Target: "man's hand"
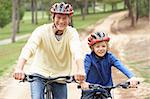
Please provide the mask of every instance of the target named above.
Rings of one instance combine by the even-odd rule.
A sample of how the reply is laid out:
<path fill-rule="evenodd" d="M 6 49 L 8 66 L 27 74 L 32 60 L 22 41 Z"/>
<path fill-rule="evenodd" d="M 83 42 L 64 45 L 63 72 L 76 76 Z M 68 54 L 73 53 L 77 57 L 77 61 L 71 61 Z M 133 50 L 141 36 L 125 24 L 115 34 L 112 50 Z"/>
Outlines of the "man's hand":
<path fill-rule="evenodd" d="M 25 77 L 24 71 L 22 69 L 16 68 L 13 73 L 13 77 L 17 80 L 23 80 Z"/>
<path fill-rule="evenodd" d="M 80 83 L 84 81 L 85 79 L 85 75 L 79 74 L 75 74 L 77 75 L 74 75 L 76 81 Z"/>
<path fill-rule="evenodd" d="M 17 80 L 23 80 L 25 78 L 25 74 L 23 70 L 23 68 L 27 60 L 22 58 L 23 59 L 19 59 L 16 67 L 13 73 L 13 77 Z"/>

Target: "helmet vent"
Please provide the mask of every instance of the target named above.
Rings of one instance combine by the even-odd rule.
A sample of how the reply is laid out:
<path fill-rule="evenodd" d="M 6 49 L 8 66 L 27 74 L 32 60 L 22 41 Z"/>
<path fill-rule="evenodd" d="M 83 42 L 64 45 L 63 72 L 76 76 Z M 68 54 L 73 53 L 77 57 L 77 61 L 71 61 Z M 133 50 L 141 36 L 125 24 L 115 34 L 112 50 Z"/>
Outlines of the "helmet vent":
<path fill-rule="evenodd" d="M 95 39 L 96 39 L 96 36 L 94 35 L 90 35 Z"/>

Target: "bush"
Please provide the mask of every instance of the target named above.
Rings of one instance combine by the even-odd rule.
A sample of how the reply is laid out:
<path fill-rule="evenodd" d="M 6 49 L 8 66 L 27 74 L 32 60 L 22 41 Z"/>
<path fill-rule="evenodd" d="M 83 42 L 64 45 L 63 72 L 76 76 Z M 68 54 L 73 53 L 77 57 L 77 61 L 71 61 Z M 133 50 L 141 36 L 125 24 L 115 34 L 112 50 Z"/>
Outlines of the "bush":
<path fill-rule="evenodd" d="M 12 3 L 6 0 L 0 0 L 0 26 L 1 28 L 5 26 L 6 25 L 11 22 L 12 8 Z"/>

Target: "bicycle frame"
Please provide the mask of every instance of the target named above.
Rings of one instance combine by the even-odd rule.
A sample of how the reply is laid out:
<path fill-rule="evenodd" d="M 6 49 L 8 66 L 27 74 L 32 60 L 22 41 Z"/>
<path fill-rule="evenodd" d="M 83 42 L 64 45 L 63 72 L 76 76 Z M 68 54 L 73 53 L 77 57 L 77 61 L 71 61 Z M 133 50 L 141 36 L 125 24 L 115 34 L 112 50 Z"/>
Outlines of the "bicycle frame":
<path fill-rule="evenodd" d="M 45 77 L 40 75 L 29 75 L 25 74 L 25 78 L 21 81 L 19 82 L 25 82 L 25 81 L 29 82 L 33 82 L 35 80 L 32 78 L 37 77 L 44 80 L 45 84 L 45 88 L 44 95 L 45 93 L 44 98 L 47 99 L 53 99 L 52 96 L 52 94 L 50 84 L 53 82 L 60 81 L 60 78 L 62 82 L 62 78 L 64 82 L 67 83 L 75 82 L 74 76 L 61 76 L 53 78 L 49 77 Z"/>

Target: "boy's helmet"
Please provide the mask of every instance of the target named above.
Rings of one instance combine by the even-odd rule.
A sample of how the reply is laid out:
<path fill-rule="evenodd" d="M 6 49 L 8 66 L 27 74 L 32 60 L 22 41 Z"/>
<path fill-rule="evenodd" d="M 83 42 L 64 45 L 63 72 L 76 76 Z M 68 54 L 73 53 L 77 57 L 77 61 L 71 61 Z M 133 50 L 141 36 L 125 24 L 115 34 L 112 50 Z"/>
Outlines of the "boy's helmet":
<path fill-rule="evenodd" d="M 92 46 L 97 43 L 103 41 L 108 41 L 109 43 L 110 38 L 103 32 L 93 32 L 95 33 L 91 33 L 90 37 L 88 39 L 88 45 L 91 46 Z"/>
<path fill-rule="evenodd" d="M 56 3 L 52 6 L 50 10 L 52 14 L 53 13 L 56 14 L 54 13 L 66 14 L 72 16 L 74 11 L 73 12 L 73 8 L 72 5 L 62 2 L 60 3 Z"/>

